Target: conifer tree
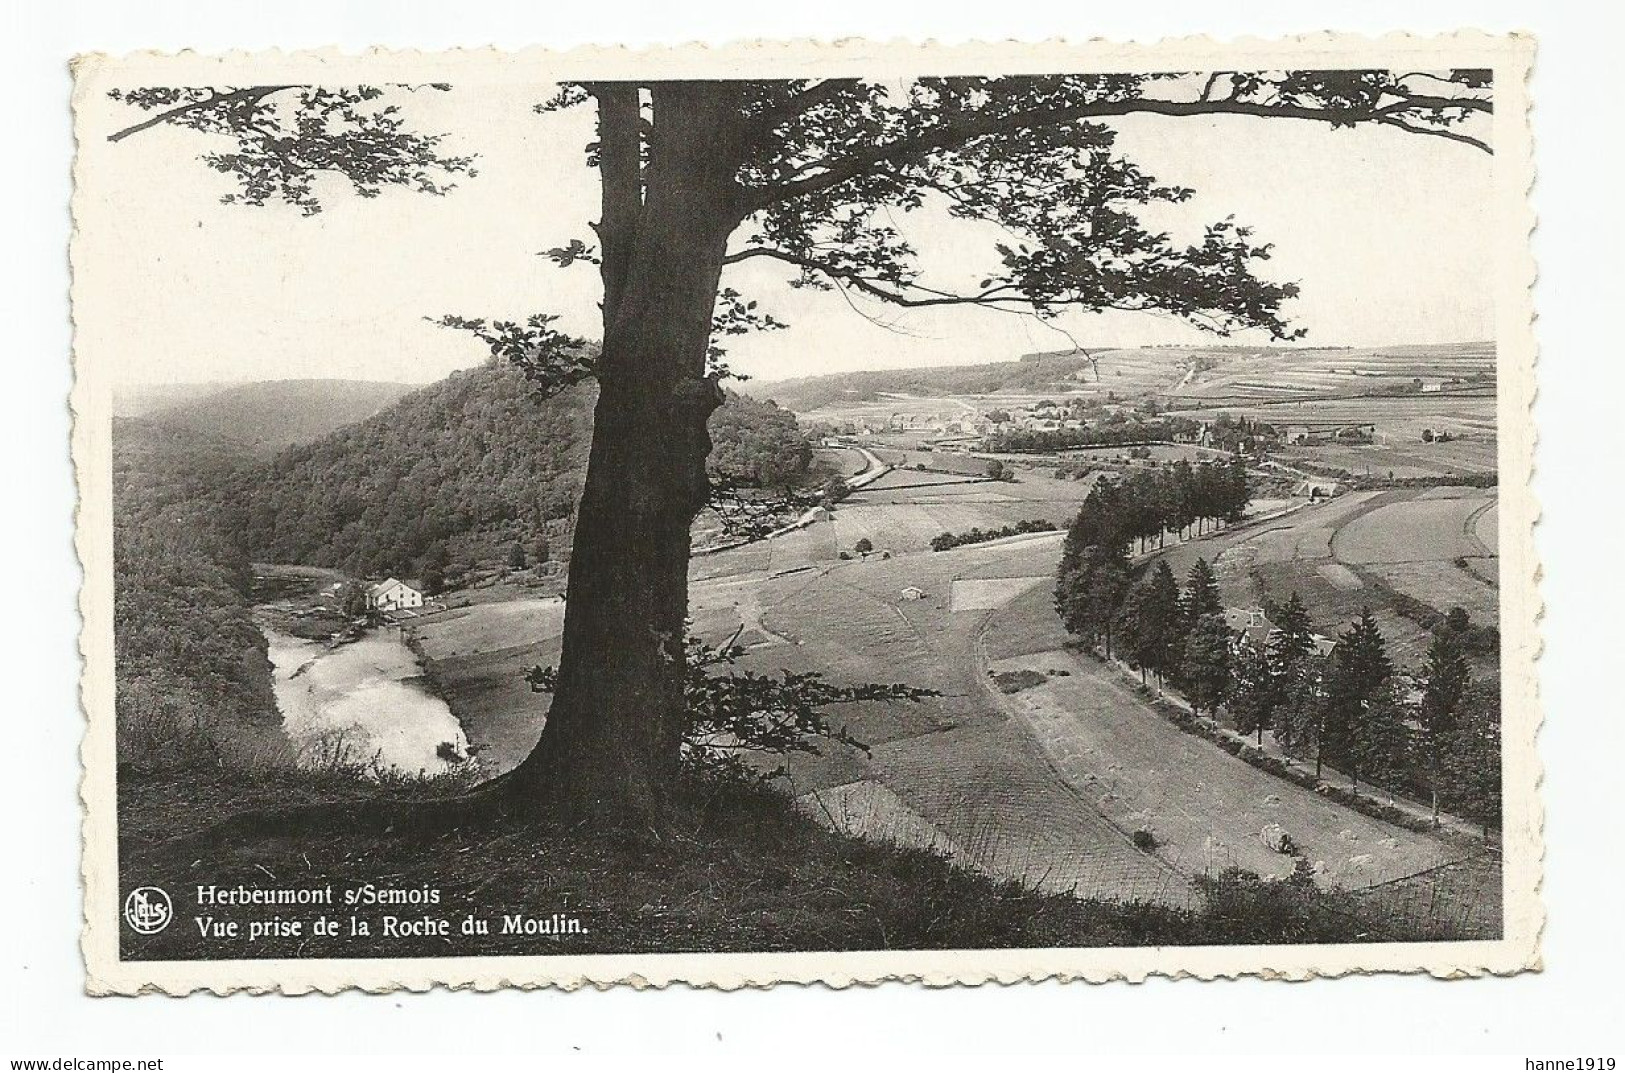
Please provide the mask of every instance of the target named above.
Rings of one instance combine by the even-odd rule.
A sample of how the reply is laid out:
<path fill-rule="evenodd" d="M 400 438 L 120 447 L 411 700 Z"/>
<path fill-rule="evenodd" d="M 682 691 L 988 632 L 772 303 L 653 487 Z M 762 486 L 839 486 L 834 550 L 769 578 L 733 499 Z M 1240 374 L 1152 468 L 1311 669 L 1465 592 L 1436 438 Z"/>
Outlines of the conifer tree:
<path fill-rule="evenodd" d="M 1368 707 L 1391 677 L 1393 666 L 1387 655 L 1385 640 L 1369 608 L 1365 608 L 1357 621 L 1341 635 L 1333 653 L 1326 685 L 1327 705 L 1322 747 L 1332 762 L 1346 769 L 1357 788 L 1360 775 L 1360 728 Z"/>
<path fill-rule="evenodd" d="M 1224 609 L 1217 580 L 1211 566 L 1205 558 L 1198 558 L 1188 575 L 1183 598 L 1183 609 L 1186 620 L 1192 626 L 1202 618 L 1212 615 L 1222 616 Z"/>
<path fill-rule="evenodd" d="M 1233 637 L 1221 614 L 1207 614 L 1196 619 L 1185 639 L 1180 679 L 1194 713 L 1212 712 L 1225 697 L 1232 681 L 1232 651 Z"/>
<path fill-rule="evenodd" d="M 1429 785 L 1433 815 L 1436 822 L 1440 809 L 1440 787 L 1448 759 L 1448 754 L 1456 735 L 1463 702 L 1472 680 L 1471 670 L 1458 633 L 1443 628 L 1436 631 L 1430 643 L 1423 672 L 1423 690 L 1418 712 L 1421 730 L 1419 743 Z"/>

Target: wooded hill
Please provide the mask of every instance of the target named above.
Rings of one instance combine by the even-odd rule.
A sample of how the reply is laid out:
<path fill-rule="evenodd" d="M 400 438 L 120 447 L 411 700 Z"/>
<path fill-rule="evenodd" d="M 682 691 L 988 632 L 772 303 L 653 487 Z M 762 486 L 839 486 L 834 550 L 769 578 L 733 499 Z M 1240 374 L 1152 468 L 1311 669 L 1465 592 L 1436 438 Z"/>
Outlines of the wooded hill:
<path fill-rule="evenodd" d="M 191 384 L 159 385 L 121 389 L 115 396 L 115 412 L 122 416 L 146 417 L 222 439 L 268 455 L 292 445 L 308 443 L 377 414 L 417 387 L 406 383 L 327 379 L 306 379 L 237 384 Z"/>
<path fill-rule="evenodd" d="M 305 406 L 303 384 L 344 382 L 287 382 L 249 386 L 266 392 L 242 390 L 152 409 L 145 420 L 120 422 L 120 434 L 139 425 L 187 454 L 206 442 L 214 458 L 189 485 L 192 496 L 207 497 L 215 525 L 240 545 L 252 560 L 338 568 L 357 576 L 418 575 L 428 558 L 454 576 L 459 566 L 507 562 L 515 542 L 532 562 L 545 549 L 554 559 L 566 555 L 589 450 L 595 388 L 586 384 L 543 400 L 517 368 L 492 362 L 411 392 L 366 419 L 261 458 L 247 438 L 215 435 L 208 429 L 219 415 L 258 397 L 267 413 L 242 422 L 243 429 L 276 427 L 291 436 L 300 423 L 276 416 L 288 406 Z M 782 489 L 807 481 L 814 450 L 791 414 L 773 405 L 731 394 L 712 419 L 713 470 L 740 486 Z M 344 407 L 323 409 L 324 421 Z M 350 399 L 358 404 L 368 393 L 359 390 Z"/>
<path fill-rule="evenodd" d="M 218 511 L 218 491 L 240 467 L 240 445 L 190 431 L 136 419 L 119 419 L 114 424 L 113 451 L 115 664 L 118 758 L 121 765 L 146 770 L 260 760 L 287 750 L 272 694 L 265 639 L 252 621 L 249 602 L 250 560 L 240 534 L 232 532 Z"/>
<path fill-rule="evenodd" d="M 595 390 L 586 385 L 543 400 L 518 370 L 493 362 L 413 392 L 373 417 L 264 459 L 242 440 L 198 431 L 194 407 L 156 408 L 150 417 L 116 419 L 114 428 L 115 602 L 120 760 L 150 768 L 194 764 L 222 741 L 243 740 L 243 727 L 277 726 L 265 642 L 250 617 L 251 561 L 333 567 L 360 577 L 393 574 L 420 578 L 427 563 L 453 578 L 461 568 L 508 562 L 516 542 L 534 562 L 543 533 L 555 558 L 567 555 L 575 507 L 584 478 Z M 813 450 L 791 413 L 732 394 L 712 418 L 713 466 L 738 486 L 780 489 L 808 479 Z M 232 734 L 215 733 L 221 722 L 232 723 Z"/>

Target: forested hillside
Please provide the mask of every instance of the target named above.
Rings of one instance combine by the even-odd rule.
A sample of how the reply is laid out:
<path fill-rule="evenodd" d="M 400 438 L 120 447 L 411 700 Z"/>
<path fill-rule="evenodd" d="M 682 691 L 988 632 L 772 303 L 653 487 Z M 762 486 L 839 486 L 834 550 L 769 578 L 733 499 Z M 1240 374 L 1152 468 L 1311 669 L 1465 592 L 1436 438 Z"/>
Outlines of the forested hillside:
<path fill-rule="evenodd" d="M 241 457 L 235 444 L 138 419 L 116 421 L 113 452 L 115 669 L 119 764 L 152 769 L 230 761 L 278 760 L 286 747 L 272 693 L 265 639 L 251 620 L 248 597 L 249 559 L 243 542 L 217 510 L 217 490 L 232 479 Z"/>
<path fill-rule="evenodd" d="M 742 486 L 779 490 L 797 487 L 806 480 L 813 458 L 813 445 L 807 434 L 798 427 L 794 414 L 773 404 L 730 392 L 724 404 L 712 415 L 709 424 L 713 447 L 708 464 L 713 473 Z"/>
<path fill-rule="evenodd" d="M 336 380 L 286 380 L 233 385 L 211 385 L 204 391 L 191 390 L 197 385 L 169 385 L 168 397 L 153 391 L 143 407 L 140 394 L 126 392 L 125 408 L 160 421 L 238 443 L 267 455 L 293 445 L 308 443 L 381 412 L 416 387 L 407 383 Z"/>
<path fill-rule="evenodd" d="M 423 557 L 440 544 L 455 562 L 499 557 L 515 540 L 530 544 L 546 524 L 562 533 L 579 494 L 590 437 L 592 395 L 587 388 L 575 388 L 545 402 L 537 397 L 521 373 L 508 366 L 489 365 L 457 374 L 405 396 L 383 412 L 309 444 L 289 447 L 261 466 L 240 473 L 232 494 L 245 542 L 255 560 L 339 568 L 356 575 L 414 574 Z"/>
<path fill-rule="evenodd" d="M 542 400 L 518 369 L 493 363 L 463 372 L 407 395 L 379 414 L 311 443 L 288 448 L 261 464 L 243 466 L 221 480 L 220 510 L 255 560 L 332 567 L 361 577 L 393 574 L 417 578 L 430 563 L 449 577 L 478 564 L 508 562 L 518 543 L 527 562 L 567 555 L 574 511 L 584 479 L 595 392 L 588 384 Z M 732 394 L 712 418 L 714 468 L 738 484 L 776 488 L 794 485 L 807 476 L 812 446 L 786 411 Z"/>

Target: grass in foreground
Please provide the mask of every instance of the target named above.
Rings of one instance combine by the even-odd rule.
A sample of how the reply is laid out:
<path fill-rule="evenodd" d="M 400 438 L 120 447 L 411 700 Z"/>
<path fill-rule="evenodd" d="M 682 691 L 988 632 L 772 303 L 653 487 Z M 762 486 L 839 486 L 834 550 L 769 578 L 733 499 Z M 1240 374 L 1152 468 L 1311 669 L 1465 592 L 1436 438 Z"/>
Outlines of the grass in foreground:
<path fill-rule="evenodd" d="M 323 800 L 359 800 L 353 784 L 292 773 L 257 777 L 121 777 L 121 894 L 143 884 L 163 887 L 174 900 L 176 920 L 158 935 L 141 936 L 124 927 L 124 958 L 139 960 L 661 952 L 1091 947 L 1378 941 L 1452 936 L 1391 933 L 1361 918 L 1347 897 L 1233 874 L 1203 883 L 1206 908 L 1197 911 L 1042 894 L 962 869 L 931 853 L 863 841 L 827 831 L 767 786 L 735 780 L 698 780 L 682 787 L 665 831 L 570 828 L 539 822 L 429 836 L 394 829 L 380 837 L 346 830 L 339 811 L 330 830 L 302 837 L 274 837 L 182 853 L 170 842 L 240 810 Z M 196 902 L 198 884 L 264 889 L 333 887 L 333 908 L 205 907 Z M 577 934 L 503 934 L 505 916 L 553 922 L 555 913 L 580 921 Z M 346 906 L 370 890 L 439 891 L 438 904 Z M 450 935 L 385 935 L 383 917 L 447 920 Z M 304 921 L 300 934 L 245 938 L 250 921 Z M 241 921 L 237 937 L 204 938 L 194 917 Z M 342 922 L 337 936 L 314 937 L 310 922 L 325 914 Z M 489 934 L 464 934 L 463 921 L 470 916 L 489 921 Z M 352 937 L 349 917 L 367 920 L 371 935 Z"/>

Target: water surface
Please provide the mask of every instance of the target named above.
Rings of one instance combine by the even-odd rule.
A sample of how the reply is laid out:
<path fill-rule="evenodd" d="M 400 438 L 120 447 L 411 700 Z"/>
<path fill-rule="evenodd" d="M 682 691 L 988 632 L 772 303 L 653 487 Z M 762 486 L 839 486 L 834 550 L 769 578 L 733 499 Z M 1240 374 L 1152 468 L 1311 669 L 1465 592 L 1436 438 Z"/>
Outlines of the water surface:
<path fill-rule="evenodd" d="M 468 755 L 468 743 L 461 725 L 446 703 L 427 689 L 415 657 L 393 629 L 374 630 L 355 641 L 335 647 L 295 637 L 262 622 L 261 627 L 268 640 L 275 693 L 287 735 L 293 742 L 305 766 L 321 766 L 331 763 L 357 764 L 409 774 L 442 774 Z"/>

